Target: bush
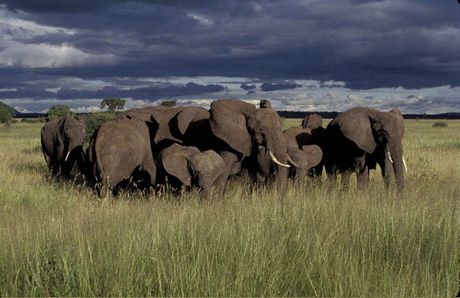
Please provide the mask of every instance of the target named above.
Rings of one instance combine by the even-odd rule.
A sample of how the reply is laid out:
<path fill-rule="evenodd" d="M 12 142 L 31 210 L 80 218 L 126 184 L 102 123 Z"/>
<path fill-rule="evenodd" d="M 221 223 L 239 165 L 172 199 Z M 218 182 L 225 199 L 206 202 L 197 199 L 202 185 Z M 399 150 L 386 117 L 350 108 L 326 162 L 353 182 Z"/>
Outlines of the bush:
<path fill-rule="evenodd" d="M 116 114 L 113 112 L 95 112 L 97 113 L 92 113 L 88 114 L 84 117 L 86 125 L 86 142 L 89 142 L 89 140 L 93 134 L 102 124 L 103 123 L 110 120 L 113 120 Z"/>
<path fill-rule="evenodd" d="M 438 128 L 441 127 L 447 127 L 447 123 L 443 122 L 435 122 L 432 127 Z"/>
<path fill-rule="evenodd" d="M 74 115 L 76 114 L 72 112 L 68 106 L 64 105 L 54 105 L 56 106 L 52 106 L 48 111 L 47 116 L 47 121 L 50 121 L 54 119 L 62 117 L 66 115 Z"/>
<path fill-rule="evenodd" d="M 8 110 L 4 108 L 0 108 L 0 123 L 10 123 L 12 119 L 12 115 L 9 110 Z"/>

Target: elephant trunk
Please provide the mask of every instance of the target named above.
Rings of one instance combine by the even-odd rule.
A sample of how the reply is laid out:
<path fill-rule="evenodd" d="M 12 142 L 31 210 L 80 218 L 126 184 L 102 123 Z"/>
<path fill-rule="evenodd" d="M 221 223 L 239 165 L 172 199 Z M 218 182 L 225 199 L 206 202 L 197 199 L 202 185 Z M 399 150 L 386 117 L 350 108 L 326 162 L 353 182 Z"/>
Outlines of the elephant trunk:
<path fill-rule="evenodd" d="M 405 165 L 404 158 L 402 154 L 402 150 L 401 146 L 395 145 L 390 145 L 388 150 L 389 154 L 389 158 L 392 165 L 395 176 L 396 183 L 397 187 L 397 192 L 402 193 L 404 189 L 404 173 Z"/>

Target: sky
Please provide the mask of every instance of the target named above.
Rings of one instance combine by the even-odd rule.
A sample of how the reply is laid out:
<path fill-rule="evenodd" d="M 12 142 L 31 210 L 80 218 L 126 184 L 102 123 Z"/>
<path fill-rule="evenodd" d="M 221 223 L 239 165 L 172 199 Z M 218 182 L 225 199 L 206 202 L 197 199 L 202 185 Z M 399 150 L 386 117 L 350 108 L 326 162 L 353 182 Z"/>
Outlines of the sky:
<path fill-rule="evenodd" d="M 261 99 L 270 99 L 277 110 L 306 111 L 342 111 L 355 106 L 369 106 L 384 110 L 399 108 L 405 113 L 433 113 L 460 112 L 460 4 L 455 0 L 204 0 L 197 1 L 161 0 L 78 0 L 0 0 L 0 100 L 23 112 L 44 112 L 54 104 L 64 104 L 79 112 L 98 111 L 101 99 L 119 96 L 127 101 L 127 108 L 158 104 L 161 100 L 174 99 L 180 104 L 189 104 L 207 107 L 212 100 L 224 98 L 237 98 L 256 103 Z"/>

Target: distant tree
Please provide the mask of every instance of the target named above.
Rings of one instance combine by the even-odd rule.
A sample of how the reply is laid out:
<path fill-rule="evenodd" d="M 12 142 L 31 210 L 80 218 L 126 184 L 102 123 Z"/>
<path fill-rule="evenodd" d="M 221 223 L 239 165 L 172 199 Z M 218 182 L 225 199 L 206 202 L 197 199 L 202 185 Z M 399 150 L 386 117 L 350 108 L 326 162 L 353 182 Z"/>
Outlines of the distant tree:
<path fill-rule="evenodd" d="M 126 101 L 126 100 L 121 99 L 117 98 L 107 98 L 102 101 L 100 106 L 101 108 L 102 109 L 106 107 L 107 107 L 109 111 L 113 112 L 117 109 L 123 109 L 125 105 Z"/>
<path fill-rule="evenodd" d="M 66 115 L 72 115 L 76 114 L 72 112 L 68 106 L 64 105 L 54 105 L 48 110 L 47 117 L 47 121 L 48 121 L 65 116 Z"/>
<path fill-rule="evenodd" d="M 172 100 L 165 100 L 161 102 L 160 105 L 160 106 L 171 107 L 176 106 L 176 101 Z"/>
<path fill-rule="evenodd" d="M 4 123 L 8 125 L 12 120 L 12 115 L 10 111 L 4 108 L 0 108 L 0 123 Z"/>

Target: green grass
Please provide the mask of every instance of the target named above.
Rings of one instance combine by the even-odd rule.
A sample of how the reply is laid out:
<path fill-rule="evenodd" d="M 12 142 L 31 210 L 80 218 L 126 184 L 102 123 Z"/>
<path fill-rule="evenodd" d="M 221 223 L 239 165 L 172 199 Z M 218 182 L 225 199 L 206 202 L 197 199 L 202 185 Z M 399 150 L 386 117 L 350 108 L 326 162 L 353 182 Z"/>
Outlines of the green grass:
<path fill-rule="evenodd" d="M 358 193 L 354 184 L 346 194 L 336 191 L 329 193 L 320 185 L 290 186 L 283 212 L 278 199 L 265 189 L 258 189 L 251 194 L 246 187 L 232 182 L 223 200 L 200 202 L 193 193 L 179 199 L 167 195 L 146 197 L 138 194 L 126 194 L 117 200 L 101 201 L 88 189 L 68 183 L 56 182 L 49 178 L 40 149 L 39 135 L 41 124 L 17 123 L 9 131 L 0 128 L 0 285 L 0 296 L 352 296 L 454 296 L 458 290 L 460 218 L 459 214 L 460 182 L 460 121 L 449 121 L 446 128 L 432 128 L 433 120 L 410 121 L 406 122 L 405 153 L 409 169 L 406 192 L 402 198 L 384 192 L 380 174 L 372 173 L 369 191 Z M 286 126 L 298 125 L 300 121 L 286 120 Z"/>

